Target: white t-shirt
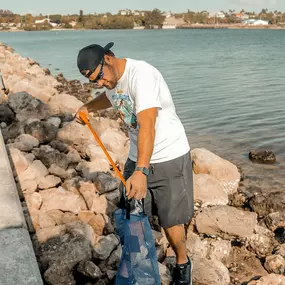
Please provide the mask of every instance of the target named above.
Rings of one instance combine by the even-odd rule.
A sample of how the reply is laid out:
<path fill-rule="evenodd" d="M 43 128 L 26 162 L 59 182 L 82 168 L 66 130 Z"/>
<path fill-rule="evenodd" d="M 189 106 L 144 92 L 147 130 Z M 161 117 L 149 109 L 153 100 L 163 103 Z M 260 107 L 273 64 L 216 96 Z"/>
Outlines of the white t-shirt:
<path fill-rule="evenodd" d="M 168 87 L 160 72 L 154 67 L 144 61 L 140 61 L 127 58 L 125 70 L 117 85 L 114 89 L 105 91 L 107 96 L 115 110 L 120 113 L 122 118 L 129 128 L 130 147 L 129 158 L 134 161 L 137 161 L 137 144 L 138 128 L 136 116 L 139 112 L 149 108 L 158 107 L 158 114 L 156 119 L 154 148 L 150 163 L 158 163 L 171 160 L 186 154 L 190 149 L 183 125 L 176 113 L 174 104 Z"/>

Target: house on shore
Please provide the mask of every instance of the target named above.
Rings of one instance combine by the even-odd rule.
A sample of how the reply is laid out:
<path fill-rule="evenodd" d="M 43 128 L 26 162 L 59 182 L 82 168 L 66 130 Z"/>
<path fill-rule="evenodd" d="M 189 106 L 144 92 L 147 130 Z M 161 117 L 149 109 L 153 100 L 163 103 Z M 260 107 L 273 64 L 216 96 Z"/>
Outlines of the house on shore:
<path fill-rule="evenodd" d="M 176 29 L 177 27 L 185 25 L 185 23 L 184 19 L 180 18 L 176 18 L 173 16 L 168 16 L 170 17 L 166 17 L 163 23 L 162 28 L 163 29 Z"/>

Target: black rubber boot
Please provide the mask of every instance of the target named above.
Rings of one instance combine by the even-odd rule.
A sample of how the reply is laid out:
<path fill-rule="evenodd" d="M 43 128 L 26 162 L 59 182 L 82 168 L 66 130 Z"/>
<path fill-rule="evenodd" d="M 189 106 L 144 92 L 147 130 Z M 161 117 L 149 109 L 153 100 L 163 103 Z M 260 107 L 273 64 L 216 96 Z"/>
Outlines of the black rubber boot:
<path fill-rule="evenodd" d="M 188 261 L 186 264 L 182 264 L 176 265 L 176 267 L 174 269 L 174 285 L 192 285 L 192 269 L 193 269 L 191 260 L 190 260 L 188 256 Z"/>

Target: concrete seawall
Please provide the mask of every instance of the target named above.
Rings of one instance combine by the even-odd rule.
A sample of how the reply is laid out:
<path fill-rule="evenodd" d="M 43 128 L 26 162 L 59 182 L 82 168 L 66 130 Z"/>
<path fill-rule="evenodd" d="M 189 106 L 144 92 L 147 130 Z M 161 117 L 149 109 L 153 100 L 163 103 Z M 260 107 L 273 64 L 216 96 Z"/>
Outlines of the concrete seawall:
<path fill-rule="evenodd" d="M 29 234 L 27 230 L 25 220 L 22 209 L 17 190 L 8 156 L 2 134 L 0 129 L 0 211 L 0 285 L 10 285 L 14 284 L 21 285 L 42 285 L 43 283 L 39 270 L 37 262 L 32 245 Z"/>

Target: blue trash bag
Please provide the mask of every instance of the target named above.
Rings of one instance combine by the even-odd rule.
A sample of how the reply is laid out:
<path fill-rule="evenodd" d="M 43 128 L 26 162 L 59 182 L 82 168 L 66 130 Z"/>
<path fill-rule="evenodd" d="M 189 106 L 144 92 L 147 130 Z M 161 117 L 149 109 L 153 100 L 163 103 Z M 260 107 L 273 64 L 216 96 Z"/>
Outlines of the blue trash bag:
<path fill-rule="evenodd" d="M 114 213 L 114 218 L 116 226 L 116 230 L 122 246 L 122 255 L 116 276 L 115 285 L 160 285 L 161 283 L 156 252 L 155 243 L 153 238 L 152 231 L 147 215 L 143 211 L 140 203 L 136 201 L 135 205 L 135 209 L 130 212 L 130 203 L 126 201 L 126 209 L 117 209 Z"/>

